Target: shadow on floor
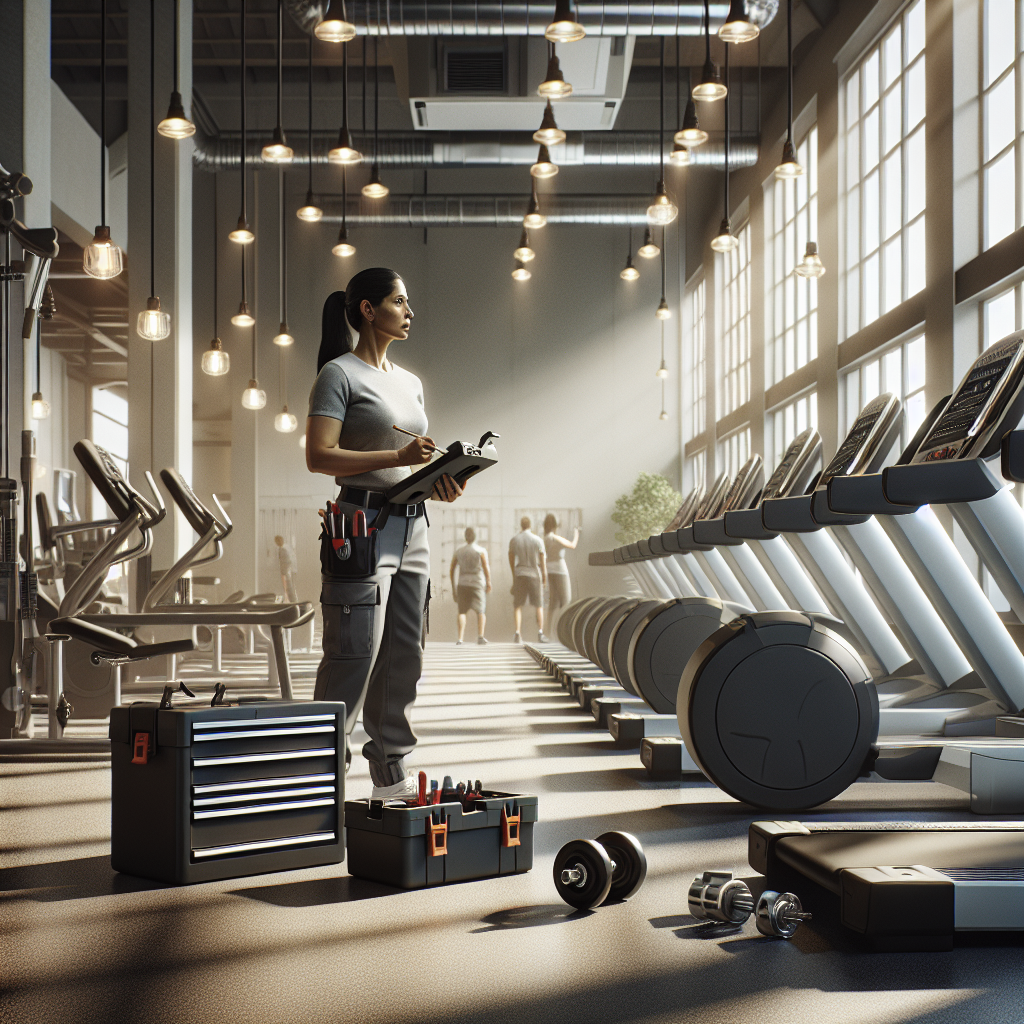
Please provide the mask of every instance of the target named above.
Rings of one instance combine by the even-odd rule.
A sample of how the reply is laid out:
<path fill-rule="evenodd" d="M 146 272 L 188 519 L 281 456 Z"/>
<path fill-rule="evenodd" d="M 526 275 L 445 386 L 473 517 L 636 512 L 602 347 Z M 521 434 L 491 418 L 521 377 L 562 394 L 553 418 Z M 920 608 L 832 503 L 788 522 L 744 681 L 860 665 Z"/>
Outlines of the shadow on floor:
<path fill-rule="evenodd" d="M 170 888 L 167 884 L 116 872 L 111 868 L 109 855 L 0 869 L 0 891 L 10 898 L 22 898 L 42 902 L 53 902 Z"/>
<path fill-rule="evenodd" d="M 348 876 L 314 879 L 242 889 L 230 890 L 230 894 L 240 896 L 282 908 L 305 908 L 366 900 L 402 893 L 406 890 Z"/>
<path fill-rule="evenodd" d="M 574 909 L 565 904 L 517 907 L 495 912 L 484 917 L 482 921 L 485 927 L 474 929 L 470 934 L 478 934 L 488 932 L 537 927 L 584 919 L 590 916 L 590 912 Z"/>

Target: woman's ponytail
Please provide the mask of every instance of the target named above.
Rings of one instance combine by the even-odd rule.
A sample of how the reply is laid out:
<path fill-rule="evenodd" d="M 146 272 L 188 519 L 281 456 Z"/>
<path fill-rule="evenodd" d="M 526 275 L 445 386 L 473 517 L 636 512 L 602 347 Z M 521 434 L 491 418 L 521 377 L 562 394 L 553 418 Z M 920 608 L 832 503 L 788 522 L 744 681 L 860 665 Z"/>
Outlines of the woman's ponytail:
<path fill-rule="evenodd" d="M 329 295 L 324 304 L 322 316 L 322 333 L 317 362 L 317 371 L 318 375 L 325 364 L 351 350 L 350 337 L 346 319 L 346 292 L 336 291 Z"/>

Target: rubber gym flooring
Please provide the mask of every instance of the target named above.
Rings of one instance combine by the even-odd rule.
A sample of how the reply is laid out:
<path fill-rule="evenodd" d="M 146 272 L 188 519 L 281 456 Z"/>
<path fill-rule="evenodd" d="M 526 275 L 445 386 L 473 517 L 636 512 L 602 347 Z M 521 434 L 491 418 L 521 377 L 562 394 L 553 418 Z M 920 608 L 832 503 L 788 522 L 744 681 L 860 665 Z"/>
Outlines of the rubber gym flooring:
<path fill-rule="evenodd" d="M 358 1022 L 362 1024 L 446 1024 L 685 1022 L 1007 1022 L 1024 1020 L 1022 936 L 967 936 L 949 953 L 880 954 L 863 952 L 823 924 L 805 925 L 791 942 L 763 939 L 749 923 L 740 932 L 709 934 L 686 914 L 686 888 L 696 873 L 714 866 L 749 874 L 745 858 L 747 825 L 759 815 L 704 782 L 649 782 L 635 751 L 620 751 L 517 646 L 430 645 L 414 718 L 421 743 L 409 763 L 431 777 L 480 778 L 488 788 L 540 795 L 534 870 L 524 875 L 409 892 L 351 878 L 342 865 L 175 888 L 115 874 L 109 868 L 109 766 L 94 764 L 0 764 L 0 910 L 2 925 L 0 1020 L 24 1022 Z M 630 830 L 641 839 L 651 862 L 646 884 L 630 902 L 574 913 L 557 898 L 550 875 L 553 854 L 571 838 L 592 838 L 609 829 Z M 864 782 L 818 812 L 823 818 L 971 820 L 964 797 L 938 784 L 884 784 Z M 295 655 L 297 696 L 311 694 L 314 655 Z M 368 795 L 369 777 L 359 753 L 348 779 L 349 796 Z"/>

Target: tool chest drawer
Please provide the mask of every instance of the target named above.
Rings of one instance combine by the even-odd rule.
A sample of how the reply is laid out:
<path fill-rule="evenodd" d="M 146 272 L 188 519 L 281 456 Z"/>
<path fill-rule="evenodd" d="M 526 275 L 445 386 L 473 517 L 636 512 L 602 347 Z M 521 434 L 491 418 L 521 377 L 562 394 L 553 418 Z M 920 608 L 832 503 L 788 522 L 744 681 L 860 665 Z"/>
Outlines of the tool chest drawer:
<path fill-rule="evenodd" d="M 196 701 L 163 708 L 154 703 L 139 703 L 112 710 L 110 726 L 112 765 L 112 865 L 115 870 L 171 883 L 188 883 L 339 862 L 344 858 L 345 705 L 331 702 L 262 701 L 214 706 Z"/>
<path fill-rule="evenodd" d="M 458 802 L 409 807 L 366 800 L 350 801 L 346 804 L 348 870 L 351 875 L 403 888 L 412 889 L 530 871 L 533 863 L 533 828 L 538 816 L 536 796 L 490 792 L 465 807 Z"/>

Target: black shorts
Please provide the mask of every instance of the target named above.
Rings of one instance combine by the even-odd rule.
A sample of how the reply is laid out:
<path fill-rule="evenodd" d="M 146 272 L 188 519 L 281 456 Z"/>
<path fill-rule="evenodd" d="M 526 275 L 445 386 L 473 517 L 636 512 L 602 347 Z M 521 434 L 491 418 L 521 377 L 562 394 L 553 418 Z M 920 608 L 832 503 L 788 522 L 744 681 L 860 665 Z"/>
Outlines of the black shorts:
<path fill-rule="evenodd" d="M 528 602 L 535 607 L 543 607 L 543 600 L 541 582 L 539 577 L 515 576 L 512 589 L 513 604 L 514 608 L 520 608 Z"/>

